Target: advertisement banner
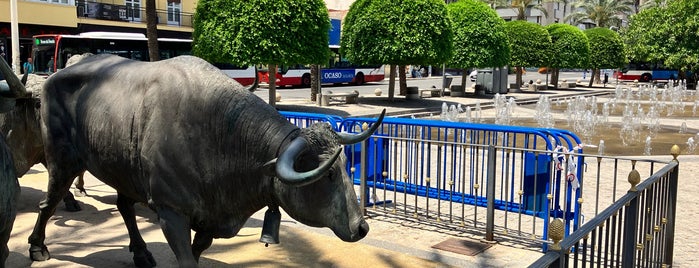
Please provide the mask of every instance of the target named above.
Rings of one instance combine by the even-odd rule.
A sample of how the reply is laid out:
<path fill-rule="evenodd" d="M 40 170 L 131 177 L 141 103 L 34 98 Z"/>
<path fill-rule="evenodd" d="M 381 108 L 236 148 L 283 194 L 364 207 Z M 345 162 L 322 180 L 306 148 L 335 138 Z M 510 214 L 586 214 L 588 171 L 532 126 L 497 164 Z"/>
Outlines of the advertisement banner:
<path fill-rule="evenodd" d="M 352 81 L 355 75 L 354 69 L 344 70 L 332 69 L 327 70 L 321 70 L 321 77 L 322 83 L 344 83 Z"/>

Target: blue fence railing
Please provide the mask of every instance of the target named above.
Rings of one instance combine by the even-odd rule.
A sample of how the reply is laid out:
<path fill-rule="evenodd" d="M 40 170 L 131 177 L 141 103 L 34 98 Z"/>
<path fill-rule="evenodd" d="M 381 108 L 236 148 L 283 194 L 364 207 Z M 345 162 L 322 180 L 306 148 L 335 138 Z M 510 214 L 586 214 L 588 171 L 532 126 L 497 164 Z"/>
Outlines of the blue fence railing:
<path fill-rule="evenodd" d="M 485 208 L 491 198 L 493 209 L 506 213 L 499 218 L 530 216 L 535 234 L 542 240 L 547 240 L 549 218 L 564 218 L 566 235 L 579 227 L 580 219 L 580 191 L 573 182 L 572 175 L 579 185 L 582 181 L 583 158 L 566 157 L 568 152 L 582 153 L 577 136 L 567 130 L 452 122 L 432 120 L 387 117 L 372 137 L 364 143 L 347 146 L 345 152 L 348 160 L 347 171 L 357 185 L 366 182 L 365 194 L 373 197 L 374 202 L 381 193 L 388 199 L 404 199 L 394 209 L 402 205 L 406 213 L 409 208 L 416 215 L 422 213 L 452 218 L 457 211 L 452 211 L 455 205 L 472 208 L 478 207 Z M 328 122 L 338 131 L 353 133 L 360 132 L 364 123 L 371 125 L 376 122 L 376 118 L 344 118 L 319 114 L 282 112 L 292 123 L 302 128 L 316 122 Z M 456 217 L 466 222 L 468 216 L 463 212 Z M 479 221 L 478 215 L 474 215 L 472 221 Z M 374 204 L 369 200 L 365 200 L 365 205 Z M 497 146 L 496 151 L 487 147 Z M 539 223 L 544 228 L 535 228 Z M 487 170 L 493 164 L 493 170 Z"/>

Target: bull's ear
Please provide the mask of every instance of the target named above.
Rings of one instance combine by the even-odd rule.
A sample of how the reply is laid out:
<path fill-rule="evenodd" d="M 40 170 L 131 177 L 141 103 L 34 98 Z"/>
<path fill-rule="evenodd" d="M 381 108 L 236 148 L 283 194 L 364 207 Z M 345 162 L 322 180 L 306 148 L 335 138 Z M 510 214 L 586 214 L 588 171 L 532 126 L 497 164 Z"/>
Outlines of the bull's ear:
<path fill-rule="evenodd" d="M 263 174 L 267 176 L 274 177 L 276 176 L 276 164 L 277 158 L 274 159 L 269 161 L 262 166 L 262 170 Z"/>

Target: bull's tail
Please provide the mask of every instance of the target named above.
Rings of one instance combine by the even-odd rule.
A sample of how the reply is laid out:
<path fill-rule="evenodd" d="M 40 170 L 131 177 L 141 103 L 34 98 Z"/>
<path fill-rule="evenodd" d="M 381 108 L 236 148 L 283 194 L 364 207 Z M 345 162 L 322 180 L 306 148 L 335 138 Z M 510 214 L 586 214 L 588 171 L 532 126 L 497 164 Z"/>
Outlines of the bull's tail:
<path fill-rule="evenodd" d="M 258 86 L 259 84 L 259 77 L 256 65 L 254 68 L 255 79 L 253 84 L 249 87 L 248 86 L 248 91 L 250 92 L 254 92 Z"/>

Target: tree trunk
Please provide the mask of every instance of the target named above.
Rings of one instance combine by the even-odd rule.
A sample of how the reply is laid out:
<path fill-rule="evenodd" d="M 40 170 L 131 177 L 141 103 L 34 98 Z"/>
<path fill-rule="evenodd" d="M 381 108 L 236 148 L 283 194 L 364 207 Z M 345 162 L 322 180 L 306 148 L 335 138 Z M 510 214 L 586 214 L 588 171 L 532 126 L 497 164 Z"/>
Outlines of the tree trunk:
<path fill-rule="evenodd" d="M 596 81 L 599 81 L 599 69 L 592 69 L 591 71 L 589 84 L 588 87 L 592 87 L 595 81 L 595 79 L 597 79 Z"/>
<path fill-rule="evenodd" d="M 400 95 L 405 96 L 407 95 L 407 85 L 406 78 L 405 65 L 399 65 L 399 89 Z"/>
<path fill-rule="evenodd" d="M 551 76 L 551 80 L 548 82 L 554 86 L 554 88 L 558 88 L 558 83 L 559 73 L 560 69 L 558 68 L 552 68 Z M 546 85 L 546 88 L 548 88 L 548 85 Z"/>
<path fill-rule="evenodd" d="M 392 102 L 394 101 L 395 89 L 396 66 L 397 65 L 390 65 L 389 81 L 388 94 L 388 99 L 391 103 Z"/>
<path fill-rule="evenodd" d="M 468 69 L 463 69 L 462 72 L 461 81 L 460 81 L 462 88 L 462 89 L 465 93 L 466 88 L 467 80 L 470 73 L 469 74 Z"/>
<path fill-rule="evenodd" d="M 320 92 L 320 66 L 315 64 L 313 64 L 310 69 L 311 73 L 311 101 L 315 101 L 317 100 L 317 96 Z"/>
<path fill-rule="evenodd" d="M 524 68 L 522 67 L 516 67 L 516 81 L 515 81 L 517 89 L 521 89 L 523 83 L 522 79 L 523 73 Z"/>
<path fill-rule="evenodd" d="M 269 82 L 269 96 L 269 102 L 268 102 L 271 106 L 276 107 L 276 75 L 277 65 L 275 64 L 269 64 L 268 66 Z"/>
<path fill-rule="evenodd" d="M 158 20 L 156 10 L 156 0 L 146 0 L 146 16 L 147 28 L 146 30 L 148 41 L 147 40 L 150 61 L 159 61 L 160 59 L 158 40 L 157 26 Z"/>

